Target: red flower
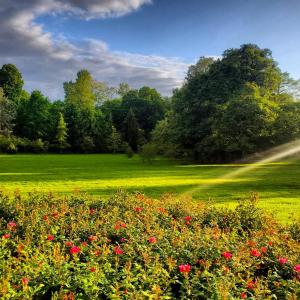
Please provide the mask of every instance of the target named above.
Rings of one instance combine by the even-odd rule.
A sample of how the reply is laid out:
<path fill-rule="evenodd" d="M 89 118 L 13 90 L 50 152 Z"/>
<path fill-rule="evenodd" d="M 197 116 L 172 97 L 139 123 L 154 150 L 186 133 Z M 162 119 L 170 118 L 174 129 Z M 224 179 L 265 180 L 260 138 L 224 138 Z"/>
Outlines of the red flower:
<path fill-rule="evenodd" d="M 4 239 L 6 239 L 10 238 L 11 235 L 8 233 L 5 234 L 1 237 Z"/>
<path fill-rule="evenodd" d="M 115 225 L 115 229 L 118 230 L 121 228 L 126 228 L 126 224 L 122 222 L 117 222 Z"/>
<path fill-rule="evenodd" d="M 188 216 L 184 217 L 184 219 L 187 223 L 188 222 L 192 220 L 192 217 L 191 216 Z"/>
<path fill-rule="evenodd" d="M 98 250 L 97 250 L 93 252 L 95 253 L 93 254 L 96 256 L 98 256 L 102 253 Z"/>
<path fill-rule="evenodd" d="M 295 272 L 296 271 L 298 273 L 300 273 L 300 264 L 297 265 L 293 267 L 295 268 L 293 268 Z"/>
<path fill-rule="evenodd" d="M 223 252 L 222 255 L 226 260 L 230 260 L 232 257 L 232 253 L 228 252 Z"/>
<path fill-rule="evenodd" d="M 183 265 L 179 265 L 178 269 L 179 267 L 179 272 L 184 273 L 189 273 L 191 269 L 191 266 L 188 264 L 181 264 Z"/>
<path fill-rule="evenodd" d="M 267 253 L 267 247 L 261 247 L 261 252 L 263 253 Z"/>
<path fill-rule="evenodd" d="M 29 281 L 29 279 L 27 278 L 22 278 L 22 284 L 24 285 L 28 285 Z"/>
<path fill-rule="evenodd" d="M 273 243 L 272 241 L 269 241 L 268 244 L 270 247 L 274 244 Z"/>
<path fill-rule="evenodd" d="M 75 246 L 72 246 L 70 250 L 70 254 L 74 255 L 80 253 L 80 251 L 81 251 L 79 247 Z"/>
<path fill-rule="evenodd" d="M 190 225 L 190 221 L 186 221 L 185 223 L 186 225 Z"/>
<path fill-rule="evenodd" d="M 247 288 L 250 289 L 254 289 L 255 285 L 255 281 L 250 281 L 249 283 L 248 281 Z"/>
<path fill-rule="evenodd" d="M 98 238 L 96 236 L 92 235 L 88 237 L 88 240 L 91 241 L 91 242 L 96 240 Z"/>
<path fill-rule="evenodd" d="M 48 215 L 44 215 L 46 216 L 43 216 L 43 220 L 46 221 L 48 221 Z"/>
<path fill-rule="evenodd" d="M 247 297 L 246 293 L 244 292 L 241 293 L 241 298 L 244 299 L 248 298 Z"/>
<path fill-rule="evenodd" d="M 149 243 L 156 243 L 157 242 L 156 238 L 152 236 L 152 238 L 151 236 L 148 240 Z"/>
<path fill-rule="evenodd" d="M 95 272 L 97 270 L 95 269 L 97 268 L 94 267 L 90 268 L 90 270 L 91 272 Z"/>
<path fill-rule="evenodd" d="M 140 212 L 144 209 L 141 207 L 137 207 L 133 209 L 137 212 Z"/>
<path fill-rule="evenodd" d="M 260 257 L 261 255 L 261 253 L 257 250 L 259 249 L 251 249 L 250 253 L 251 253 L 252 256 L 256 257 Z"/>
<path fill-rule="evenodd" d="M 52 215 L 54 218 L 58 218 L 58 212 L 54 212 Z"/>
<path fill-rule="evenodd" d="M 88 246 L 87 241 L 86 243 L 85 241 L 81 243 L 82 247 L 84 247 Z"/>
<path fill-rule="evenodd" d="M 124 251 L 118 246 L 116 246 L 113 251 L 114 251 L 115 254 L 120 255 L 124 253 Z"/>
<path fill-rule="evenodd" d="M 8 222 L 8 227 L 11 229 L 13 229 L 17 226 L 16 222 L 12 221 Z"/>
<path fill-rule="evenodd" d="M 73 245 L 74 244 L 70 241 L 66 242 L 66 244 L 67 247 L 72 247 Z"/>
<path fill-rule="evenodd" d="M 53 241 L 54 240 L 54 236 L 52 235 L 48 235 L 47 238 L 48 241 Z"/>
<path fill-rule="evenodd" d="M 91 215 L 95 213 L 95 209 L 94 208 L 90 208 L 89 211 L 89 212 Z"/>
<path fill-rule="evenodd" d="M 281 264 L 286 264 L 288 262 L 288 258 L 283 257 L 279 257 L 281 258 L 278 258 L 278 262 Z"/>

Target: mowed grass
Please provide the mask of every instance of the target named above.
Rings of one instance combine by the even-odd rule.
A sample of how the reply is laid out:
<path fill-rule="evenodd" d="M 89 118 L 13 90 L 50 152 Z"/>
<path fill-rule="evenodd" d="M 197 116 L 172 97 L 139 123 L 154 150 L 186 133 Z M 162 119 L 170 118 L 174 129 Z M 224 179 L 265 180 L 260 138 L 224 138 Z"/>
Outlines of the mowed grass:
<path fill-rule="evenodd" d="M 191 195 L 195 200 L 210 201 L 215 204 L 229 207 L 233 207 L 239 199 L 247 198 L 252 191 L 260 194 L 260 206 L 273 213 L 281 222 L 287 222 L 300 216 L 300 160 L 294 160 L 260 165 L 253 169 L 234 178 L 229 178 L 227 174 L 250 165 L 244 164 L 212 165 L 183 165 L 178 162 L 165 159 L 157 159 L 151 164 L 142 163 L 138 156 L 129 159 L 124 155 L 114 155 L 104 154 L 102 155 L 0 155 L 0 188 L 10 193 L 16 190 L 25 193 L 33 191 L 67 193 L 78 191 L 101 195 L 105 199 L 117 190 L 124 189 L 130 192 L 140 191 L 151 197 L 158 197 L 165 193 L 171 193 L 179 196 L 186 195 Z"/>

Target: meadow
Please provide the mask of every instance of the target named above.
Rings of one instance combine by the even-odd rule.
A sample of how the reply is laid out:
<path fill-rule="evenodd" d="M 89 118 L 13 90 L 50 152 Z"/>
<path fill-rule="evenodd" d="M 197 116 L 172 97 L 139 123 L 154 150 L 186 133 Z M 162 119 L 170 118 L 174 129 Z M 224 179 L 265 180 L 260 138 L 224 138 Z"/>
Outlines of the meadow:
<path fill-rule="evenodd" d="M 123 155 L 101 154 L 103 155 L 92 154 L 90 155 L 0 155 L 0 189 L 10 193 L 18 190 L 23 194 L 34 191 L 60 193 L 64 194 L 79 191 L 102 196 L 101 198 L 106 199 L 120 189 L 132 192 L 141 192 L 151 197 L 157 198 L 166 193 L 170 193 L 178 197 L 187 196 L 199 201 L 210 202 L 218 206 L 234 207 L 240 199 L 247 198 L 251 192 L 257 192 L 260 198 L 259 206 L 269 212 L 273 213 L 277 219 L 283 222 L 288 222 L 300 215 L 299 195 L 300 191 L 300 160 L 288 160 L 276 163 L 261 164 L 254 169 L 235 178 L 222 178 L 223 176 L 240 168 L 247 167 L 247 164 L 208 165 L 186 164 L 162 158 L 157 159 L 151 164 L 142 162 L 138 155 L 130 159 Z"/>

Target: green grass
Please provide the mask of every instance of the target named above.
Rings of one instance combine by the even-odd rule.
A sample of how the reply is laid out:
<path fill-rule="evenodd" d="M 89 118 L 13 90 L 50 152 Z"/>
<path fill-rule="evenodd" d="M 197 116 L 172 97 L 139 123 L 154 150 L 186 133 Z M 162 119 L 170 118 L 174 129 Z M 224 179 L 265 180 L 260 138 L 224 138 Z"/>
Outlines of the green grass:
<path fill-rule="evenodd" d="M 260 165 L 255 169 L 244 173 L 235 178 L 221 177 L 240 168 L 247 167 L 248 165 L 237 164 L 219 165 L 182 165 L 177 162 L 164 159 L 157 160 L 152 164 L 143 164 L 138 157 L 130 159 L 123 155 L 0 155 L 0 189 L 12 192 L 17 189 L 24 193 L 34 191 L 69 193 L 75 190 L 102 195 L 104 199 L 117 190 L 124 189 L 131 191 L 140 191 L 150 196 L 157 197 L 167 192 L 179 195 L 192 195 L 195 200 L 211 201 L 217 205 L 234 206 L 238 200 L 248 197 L 251 192 L 258 192 L 260 196 L 260 206 L 275 214 L 281 221 L 285 222 L 300 215 L 300 160 Z"/>

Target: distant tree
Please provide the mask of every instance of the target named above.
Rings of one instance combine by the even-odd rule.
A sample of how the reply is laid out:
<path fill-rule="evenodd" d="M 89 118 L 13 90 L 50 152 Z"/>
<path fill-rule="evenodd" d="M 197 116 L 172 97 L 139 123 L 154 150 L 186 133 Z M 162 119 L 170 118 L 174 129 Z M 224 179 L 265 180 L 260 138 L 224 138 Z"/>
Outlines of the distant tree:
<path fill-rule="evenodd" d="M 95 96 L 93 90 L 94 81 L 90 73 L 86 70 L 82 70 L 77 73 L 77 77 L 75 82 L 70 81 L 64 83 L 65 97 L 66 102 L 71 104 L 76 105 L 82 109 L 94 110 L 95 104 Z"/>
<path fill-rule="evenodd" d="M 117 153 L 124 149 L 122 149 L 122 144 L 123 144 L 121 135 L 116 129 L 113 125 L 112 127 L 111 140 L 110 150 L 111 148 L 112 153 Z"/>
<path fill-rule="evenodd" d="M 4 64 L 0 70 L 0 86 L 3 90 L 6 97 L 10 100 L 15 102 L 16 103 L 19 99 L 21 95 L 22 91 L 23 84 L 24 84 L 21 73 L 19 71 L 15 65 L 11 64 Z"/>
<path fill-rule="evenodd" d="M 210 67 L 215 61 L 216 60 L 212 57 L 202 57 L 204 56 L 200 57 L 198 61 L 195 65 L 191 65 L 188 70 L 186 78 L 187 82 L 188 81 L 195 77 L 200 76 L 208 72 L 208 71 Z"/>
<path fill-rule="evenodd" d="M 122 106 L 123 110 L 128 112 L 130 109 L 133 111 L 141 129 L 143 129 L 147 141 L 150 137 L 150 133 L 154 128 L 157 122 L 163 119 L 166 109 L 166 105 L 165 101 L 158 92 L 154 89 L 147 87 L 143 87 L 138 90 L 131 90 L 123 96 Z"/>
<path fill-rule="evenodd" d="M 65 149 L 69 147 L 69 145 L 67 142 L 68 133 L 67 132 L 67 125 L 65 121 L 62 113 L 60 113 L 59 116 L 59 121 L 57 127 L 56 141 L 57 143 L 58 148 L 61 152 Z"/>
<path fill-rule="evenodd" d="M 103 82 L 99 82 L 94 80 L 93 83 L 93 93 L 95 97 L 95 102 L 98 107 L 100 107 L 107 101 L 111 100 L 116 97 L 118 93 L 118 89 L 117 88 L 108 86 L 107 84 Z"/>
<path fill-rule="evenodd" d="M 126 95 L 131 89 L 131 87 L 126 83 L 120 83 L 118 89 L 118 94 L 122 97 Z"/>
<path fill-rule="evenodd" d="M 32 92 L 29 99 L 25 99 L 20 102 L 18 109 L 18 128 L 16 129 L 19 136 L 29 138 L 27 139 L 34 140 L 40 139 L 44 140 L 48 138 L 49 134 L 49 109 L 51 105 L 49 101 L 41 92 L 36 90 Z"/>
<path fill-rule="evenodd" d="M 144 145 L 143 145 L 140 150 L 139 154 L 143 162 L 146 162 L 151 164 L 155 158 L 157 154 L 157 148 L 155 144 L 149 143 Z"/>
<path fill-rule="evenodd" d="M 14 103 L 6 98 L 5 96 L 2 88 L 0 88 L 0 135 L 8 136 L 11 134 L 13 127 L 13 121 L 15 117 L 15 107 Z"/>
<path fill-rule="evenodd" d="M 124 124 L 124 133 L 125 141 L 128 143 L 132 150 L 136 152 L 138 148 L 139 140 L 139 128 L 138 123 L 135 117 L 134 113 L 132 109 L 130 109 L 125 119 Z"/>

